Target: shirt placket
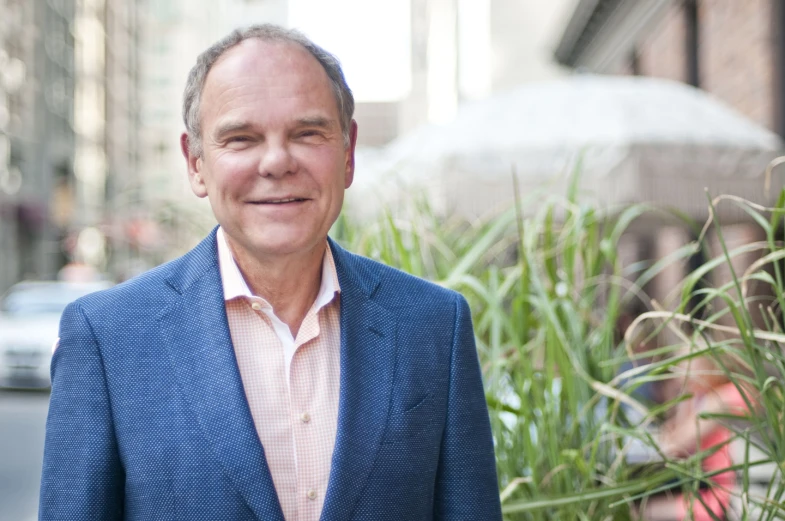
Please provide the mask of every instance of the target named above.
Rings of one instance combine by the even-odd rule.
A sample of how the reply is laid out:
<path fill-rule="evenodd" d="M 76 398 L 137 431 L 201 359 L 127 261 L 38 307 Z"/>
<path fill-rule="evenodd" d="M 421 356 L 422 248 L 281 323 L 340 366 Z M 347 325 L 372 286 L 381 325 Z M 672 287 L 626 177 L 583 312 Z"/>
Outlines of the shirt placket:
<path fill-rule="evenodd" d="M 318 417 L 319 411 L 313 408 L 317 402 L 312 383 L 314 379 L 314 351 L 317 347 L 313 341 L 319 335 L 318 315 L 312 309 L 304 320 L 297 337 L 294 355 L 291 364 L 289 377 L 291 404 L 291 419 L 298 464 L 297 481 L 297 499 L 298 521 L 318 521 L 323 503 L 325 491 L 321 485 L 319 450 L 319 427 L 324 419 Z"/>
<path fill-rule="evenodd" d="M 267 314 L 271 308 L 265 300 L 258 297 L 251 297 L 249 301 L 257 319 L 261 321 L 260 325 L 272 333 L 269 345 L 274 348 L 272 352 L 258 354 L 264 358 L 263 364 L 268 370 L 265 375 L 267 390 L 264 394 L 264 398 L 258 405 L 263 408 L 256 413 L 255 418 L 265 422 L 266 438 L 273 443 L 265 447 L 265 454 L 269 464 L 278 470 L 273 475 L 273 479 L 285 519 L 291 521 L 298 521 L 297 508 L 297 472 L 296 449 L 290 421 L 286 414 L 292 410 L 283 361 L 285 348 L 281 339 L 274 331 L 274 325 Z M 283 415 L 273 413 L 273 409 L 283 413 Z"/>

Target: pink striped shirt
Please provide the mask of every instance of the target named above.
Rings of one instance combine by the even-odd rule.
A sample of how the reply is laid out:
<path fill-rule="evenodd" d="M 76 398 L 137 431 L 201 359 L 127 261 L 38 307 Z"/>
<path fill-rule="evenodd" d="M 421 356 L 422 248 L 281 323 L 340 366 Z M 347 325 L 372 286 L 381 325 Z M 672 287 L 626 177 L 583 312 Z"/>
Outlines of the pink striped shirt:
<path fill-rule="evenodd" d="M 245 392 L 286 521 L 318 521 L 324 503 L 337 427 L 340 369 L 340 287 L 332 255 L 328 244 L 323 261 L 320 291 L 305 317 L 295 339 L 287 326 L 276 316 L 270 304 L 262 298 L 252 294 L 233 258 L 221 228 L 217 235 L 219 262 L 229 327 Z"/>

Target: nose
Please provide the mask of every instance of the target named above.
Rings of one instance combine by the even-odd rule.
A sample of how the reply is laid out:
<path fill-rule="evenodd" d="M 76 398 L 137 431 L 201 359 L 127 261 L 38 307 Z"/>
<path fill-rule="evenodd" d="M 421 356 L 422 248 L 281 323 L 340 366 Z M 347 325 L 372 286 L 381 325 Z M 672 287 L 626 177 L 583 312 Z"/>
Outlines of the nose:
<path fill-rule="evenodd" d="M 262 155 L 259 162 L 258 173 L 263 177 L 281 177 L 293 173 L 296 169 L 296 162 L 286 141 L 284 140 L 275 140 L 269 139 L 262 149 Z"/>

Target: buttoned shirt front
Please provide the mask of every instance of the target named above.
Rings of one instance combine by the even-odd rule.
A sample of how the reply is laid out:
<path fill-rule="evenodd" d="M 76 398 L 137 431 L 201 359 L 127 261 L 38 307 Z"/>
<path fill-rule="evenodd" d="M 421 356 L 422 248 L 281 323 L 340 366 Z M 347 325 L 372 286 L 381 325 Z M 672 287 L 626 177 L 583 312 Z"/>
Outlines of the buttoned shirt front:
<path fill-rule="evenodd" d="M 317 521 L 320 517 L 328 482 L 337 426 L 340 372 L 340 288 L 332 254 L 328 245 L 323 259 L 320 289 L 296 336 L 292 335 L 289 327 L 276 316 L 272 307 L 265 299 L 252 294 L 237 265 L 228 246 L 223 230 L 219 228 L 217 238 L 219 261 L 229 328 L 247 400 L 286 521 Z"/>

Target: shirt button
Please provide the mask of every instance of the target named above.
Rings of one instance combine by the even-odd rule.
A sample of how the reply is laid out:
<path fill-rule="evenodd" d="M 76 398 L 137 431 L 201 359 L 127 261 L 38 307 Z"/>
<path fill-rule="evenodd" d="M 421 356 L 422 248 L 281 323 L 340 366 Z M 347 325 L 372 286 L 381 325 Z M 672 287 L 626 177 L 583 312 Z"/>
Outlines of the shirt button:
<path fill-rule="evenodd" d="M 317 496 L 316 490 L 312 489 L 310 489 L 306 494 L 308 499 L 311 500 L 315 500 Z"/>
<path fill-rule="evenodd" d="M 303 413 L 300 415 L 300 419 L 302 423 L 309 423 L 311 419 L 310 415 L 306 412 L 307 413 Z"/>
<path fill-rule="evenodd" d="M 253 310 L 257 311 L 261 311 L 262 307 L 258 302 L 254 302 L 251 306 Z"/>

